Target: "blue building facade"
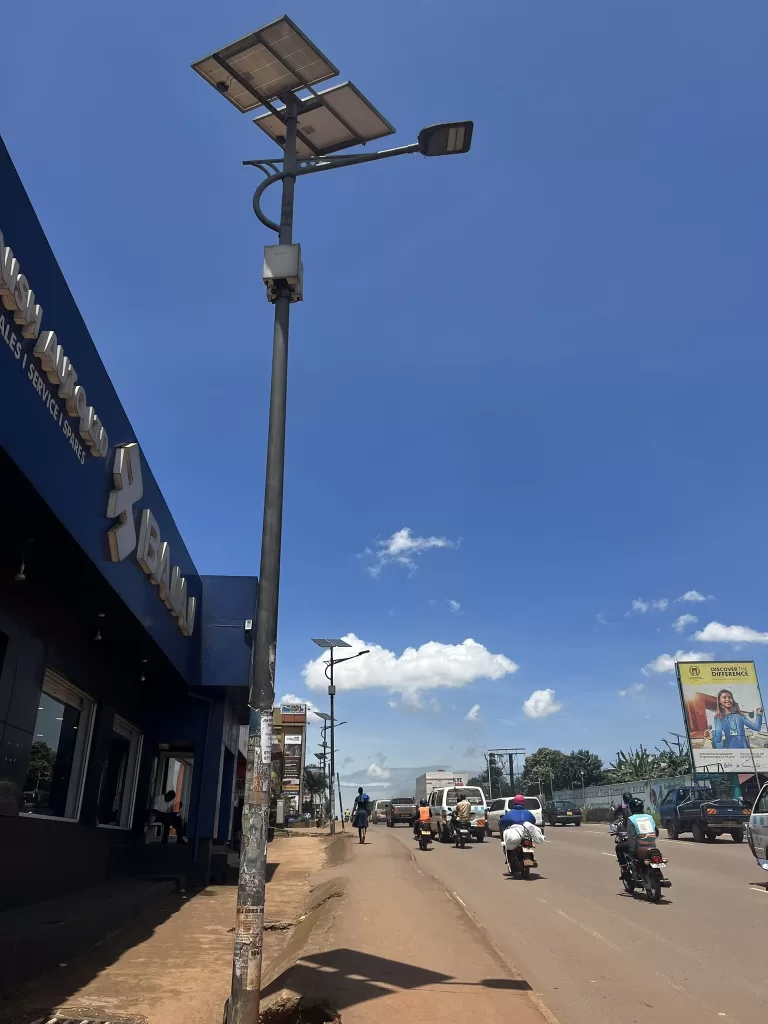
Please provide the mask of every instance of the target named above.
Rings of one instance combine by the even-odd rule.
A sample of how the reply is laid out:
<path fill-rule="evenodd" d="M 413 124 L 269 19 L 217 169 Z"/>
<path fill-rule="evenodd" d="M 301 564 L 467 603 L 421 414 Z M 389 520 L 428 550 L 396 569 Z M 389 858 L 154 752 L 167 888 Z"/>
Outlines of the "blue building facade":
<path fill-rule="evenodd" d="M 174 790 L 173 808 L 186 825 L 186 846 L 171 832 L 166 850 L 183 870 L 199 881 L 208 881 L 212 850 L 231 839 L 240 729 L 247 720 L 247 692 L 257 585 L 255 577 L 201 577 L 183 541 L 3 143 L 0 139 L 0 626 L 0 909 L 38 901 L 146 867 L 162 843 L 162 829 L 153 824 L 152 805 L 165 791 Z"/>

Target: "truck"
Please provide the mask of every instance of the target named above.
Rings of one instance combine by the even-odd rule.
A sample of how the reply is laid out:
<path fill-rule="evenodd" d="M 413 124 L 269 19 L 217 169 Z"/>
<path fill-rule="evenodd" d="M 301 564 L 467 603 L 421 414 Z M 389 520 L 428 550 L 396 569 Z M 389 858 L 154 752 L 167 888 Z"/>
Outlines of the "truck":
<path fill-rule="evenodd" d="M 430 795 L 435 789 L 454 786 L 465 786 L 467 782 L 467 773 L 448 770 L 439 770 L 431 772 L 424 773 L 415 780 L 415 796 L 417 803 L 424 799 L 428 799 Z"/>
<path fill-rule="evenodd" d="M 732 797 L 730 787 L 724 782 L 713 781 L 709 784 L 695 778 L 692 785 L 674 788 L 665 793 L 658 809 L 661 826 L 666 828 L 669 838 L 674 840 L 684 833 L 692 833 L 695 842 L 713 841 L 720 835 L 729 834 L 735 842 L 740 843 L 744 840 L 746 826 L 749 820 L 750 809 L 740 799 Z"/>

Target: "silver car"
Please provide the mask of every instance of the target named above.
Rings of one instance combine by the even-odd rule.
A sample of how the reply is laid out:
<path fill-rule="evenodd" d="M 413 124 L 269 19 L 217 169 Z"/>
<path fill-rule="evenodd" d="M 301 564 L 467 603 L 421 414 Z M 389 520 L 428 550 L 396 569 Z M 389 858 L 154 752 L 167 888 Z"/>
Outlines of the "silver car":
<path fill-rule="evenodd" d="M 748 839 L 750 848 L 758 863 L 764 870 L 768 871 L 768 783 L 762 786 L 751 812 L 748 829 Z"/>

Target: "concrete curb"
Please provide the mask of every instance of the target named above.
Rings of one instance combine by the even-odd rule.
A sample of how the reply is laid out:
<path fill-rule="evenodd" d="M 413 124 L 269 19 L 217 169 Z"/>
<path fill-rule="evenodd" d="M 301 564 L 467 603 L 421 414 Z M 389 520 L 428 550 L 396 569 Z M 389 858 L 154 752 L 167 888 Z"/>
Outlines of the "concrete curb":
<path fill-rule="evenodd" d="M 291 985 L 291 973 L 310 945 L 322 944 L 322 938 L 330 929 L 346 892 L 347 882 L 343 877 L 336 877 L 324 882 L 312 889 L 307 904 L 306 910 L 296 925 L 283 951 L 269 966 L 263 975 L 261 988 L 260 1021 L 264 1024 L 278 1021 L 297 1013 L 298 1009 L 310 1007 L 329 1010 L 326 1020 L 336 1020 L 336 1013 L 326 1006 L 326 1000 Z M 348 859 L 344 835 L 333 838 L 327 847 L 324 869 L 340 866 Z"/>
<path fill-rule="evenodd" d="M 480 924 L 469 909 L 459 897 L 440 879 L 435 876 L 430 876 L 444 891 L 466 917 L 478 934 L 481 941 L 513 980 L 526 982 L 524 978 L 516 967 L 490 936 L 484 926 Z M 529 988 L 525 993 L 541 1015 L 548 1024 L 561 1024 L 556 1017 L 545 1003 L 541 994 Z M 417 871 L 421 873 L 415 853 L 411 851 L 409 855 Z"/>

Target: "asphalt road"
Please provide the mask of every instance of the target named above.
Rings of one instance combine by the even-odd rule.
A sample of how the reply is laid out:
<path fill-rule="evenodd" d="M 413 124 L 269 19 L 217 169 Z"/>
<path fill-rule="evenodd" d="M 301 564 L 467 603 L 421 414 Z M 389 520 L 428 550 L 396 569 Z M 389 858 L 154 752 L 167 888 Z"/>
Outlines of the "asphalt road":
<path fill-rule="evenodd" d="M 378 827 L 370 830 L 372 840 L 381 833 L 413 850 L 419 869 L 435 876 L 454 892 L 555 1014 L 561 1024 L 630 1024 L 651 1019 L 662 1024 L 702 1024 L 730 1022 L 765 1024 L 768 999 L 766 948 L 768 941 L 768 893 L 765 888 L 766 874 L 757 866 L 746 843 L 737 846 L 728 836 L 702 846 L 685 838 L 674 842 L 662 838 L 659 845 L 669 862 L 666 874 L 673 882 L 659 904 L 650 904 L 644 897 L 623 894 L 607 824 L 546 828 L 546 844 L 537 848 L 539 871 L 527 881 L 507 877 L 497 837 L 461 850 L 435 843 L 429 852 L 420 852 L 410 829 Z"/>

